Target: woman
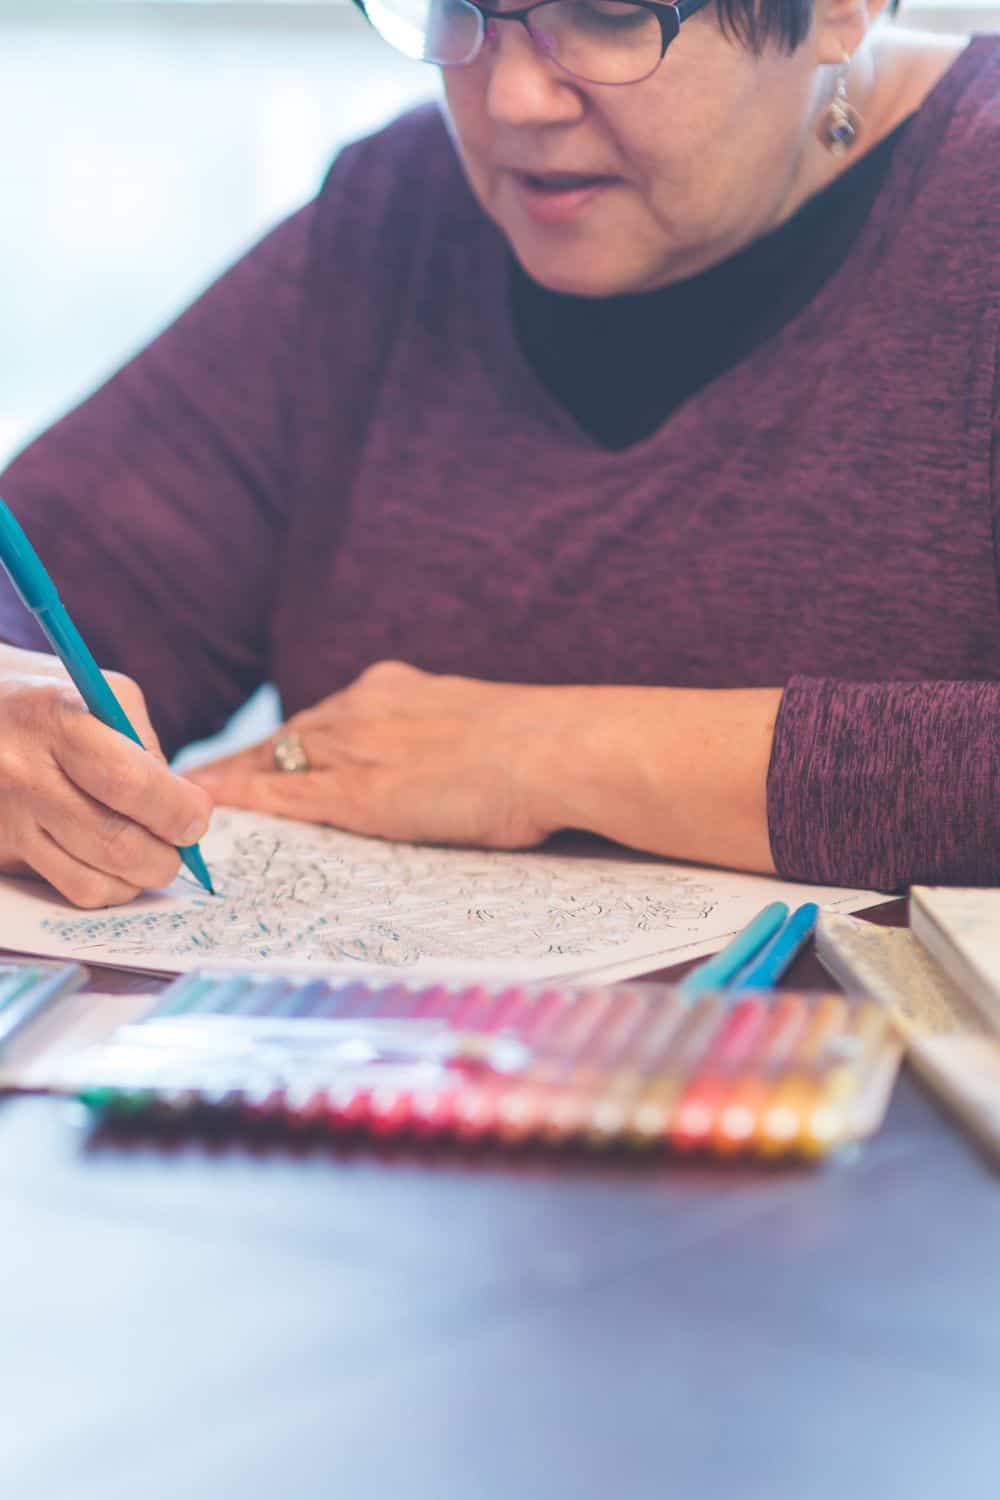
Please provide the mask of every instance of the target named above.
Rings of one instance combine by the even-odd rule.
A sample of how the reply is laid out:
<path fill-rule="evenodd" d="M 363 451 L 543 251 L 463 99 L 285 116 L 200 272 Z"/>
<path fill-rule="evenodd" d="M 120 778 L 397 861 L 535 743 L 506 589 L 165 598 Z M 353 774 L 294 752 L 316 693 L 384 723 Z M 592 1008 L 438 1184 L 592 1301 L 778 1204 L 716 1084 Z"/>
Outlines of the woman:
<path fill-rule="evenodd" d="M 1000 502 L 998 362 L 1000 191 L 1000 39 L 926 38 L 875 25 L 880 0 L 720 0 L 715 4 L 567 0 L 514 12 L 452 0 L 368 0 L 368 16 L 387 39 L 443 64 L 446 112 L 419 110 L 339 156 L 316 202 L 279 228 L 104 389 L 20 457 L 0 487 L 28 528 L 76 617 L 152 741 L 139 683 L 168 750 L 216 728 L 262 679 L 277 681 L 289 721 L 278 739 L 183 780 L 87 717 L 11 597 L 2 606 L 0 851 L 8 865 L 27 864 L 82 906 L 124 900 L 174 873 L 174 845 L 200 837 L 213 799 L 396 838 L 517 847 L 572 825 L 666 856 L 889 890 L 916 879 L 1000 883 L 1000 644 L 991 524 Z"/>

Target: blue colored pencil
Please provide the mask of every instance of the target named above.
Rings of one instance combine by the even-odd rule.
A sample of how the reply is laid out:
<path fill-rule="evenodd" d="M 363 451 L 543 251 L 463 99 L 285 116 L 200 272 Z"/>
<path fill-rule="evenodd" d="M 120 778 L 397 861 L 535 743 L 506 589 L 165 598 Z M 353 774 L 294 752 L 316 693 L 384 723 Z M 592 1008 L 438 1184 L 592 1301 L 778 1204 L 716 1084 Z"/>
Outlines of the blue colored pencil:
<path fill-rule="evenodd" d="M 789 912 L 788 904 L 778 901 L 768 905 L 718 953 L 689 972 L 680 982 L 679 991 L 687 997 L 697 996 L 710 991 L 722 989 L 768 944 L 785 922 Z"/>
<path fill-rule="evenodd" d="M 730 994 L 771 989 L 789 967 L 812 934 L 818 917 L 819 908 L 816 903 L 810 902 L 798 907 L 774 936 L 749 964 L 735 978 L 729 989 Z"/>

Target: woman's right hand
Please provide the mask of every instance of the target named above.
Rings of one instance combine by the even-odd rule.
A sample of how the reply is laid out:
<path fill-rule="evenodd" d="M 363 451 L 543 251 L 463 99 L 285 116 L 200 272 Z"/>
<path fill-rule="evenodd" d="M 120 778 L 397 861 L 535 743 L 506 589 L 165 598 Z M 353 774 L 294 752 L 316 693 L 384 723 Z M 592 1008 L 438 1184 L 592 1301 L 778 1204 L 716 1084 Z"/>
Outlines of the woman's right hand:
<path fill-rule="evenodd" d="M 93 908 L 129 902 L 144 889 L 164 887 L 177 875 L 181 863 L 176 847 L 196 843 L 207 831 L 213 803 L 205 792 L 167 769 L 139 687 L 129 678 L 109 672 L 108 681 L 147 750 L 99 722 L 88 709 L 57 658 L 0 644 L 0 870 L 10 873 L 32 872 L 44 878 L 75 906 Z"/>

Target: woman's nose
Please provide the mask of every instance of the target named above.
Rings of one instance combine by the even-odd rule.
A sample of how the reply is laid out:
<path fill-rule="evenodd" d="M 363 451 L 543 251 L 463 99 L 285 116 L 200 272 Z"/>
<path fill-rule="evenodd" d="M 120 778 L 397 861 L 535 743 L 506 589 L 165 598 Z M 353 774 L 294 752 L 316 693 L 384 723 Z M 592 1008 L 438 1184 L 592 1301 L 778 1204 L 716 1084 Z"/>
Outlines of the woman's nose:
<path fill-rule="evenodd" d="M 574 81 L 546 54 L 544 44 L 537 43 L 522 24 L 489 20 L 481 60 L 487 70 L 487 107 L 492 118 L 505 124 L 516 125 L 570 122 L 581 114 L 582 101 Z"/>

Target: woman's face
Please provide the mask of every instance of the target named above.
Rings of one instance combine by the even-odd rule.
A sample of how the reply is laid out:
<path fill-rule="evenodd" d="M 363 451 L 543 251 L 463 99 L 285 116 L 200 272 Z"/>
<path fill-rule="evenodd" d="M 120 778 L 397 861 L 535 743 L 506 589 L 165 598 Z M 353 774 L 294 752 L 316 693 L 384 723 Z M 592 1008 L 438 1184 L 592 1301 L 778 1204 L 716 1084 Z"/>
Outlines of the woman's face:
<path fill-rule="evenodd" d="M 725 257 L 783 219 L 819 183 L 831 160 L 815 137 L 814 121 L 830 89 L 830 70 L 816 68 L 817 48 L 812 36 L 791 56 L 771 46 L 760 56 L 721 33 L 711 7 L 685 21 L 656 73 L 629 86 L 605 87 L 577 82 L 543 57 L 520 24 L 503 21 L 474 64 L 443 70 L 446 101 L 459 151 L 474 192 L 530 276 L 554 290 L 592 296 L 644 291 L 693 274 Z"/>

